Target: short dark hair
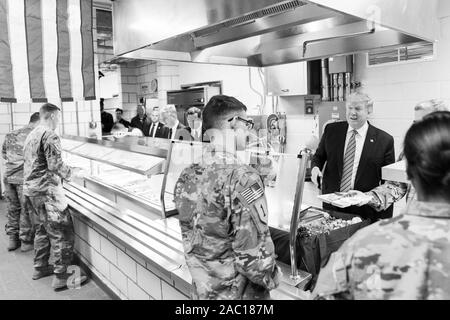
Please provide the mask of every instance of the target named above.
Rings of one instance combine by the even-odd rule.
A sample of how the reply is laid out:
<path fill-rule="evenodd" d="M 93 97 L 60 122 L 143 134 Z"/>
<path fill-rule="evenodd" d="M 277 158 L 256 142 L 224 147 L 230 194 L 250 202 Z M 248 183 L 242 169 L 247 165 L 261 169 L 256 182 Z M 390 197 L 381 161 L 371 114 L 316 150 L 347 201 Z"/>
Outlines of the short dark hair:
<path fill-rule="evenodd" d="M 420 121 L 413 124 L 406 134 L 404 142 L 404 152 L 407 163 L 407 172 L 409 179 L 413 179 L 419 183 L 423 191 L 428 195 L 440 195 L 450 200 L 450 112 L 446 111 L 440 111 L 429 114 Z"/>
<path fill-rule="evenodd" d="M 54 105 L 50 103 L 45 103 L 47 104 L 42 105 L 39 112 L 41 120 L 42 119 L 47 119 L 51 116 L 50 115 L 59 111 L 61 111 L 61 109 L 55 105 Z"/>
<path fill-rule="evenodd" d="M 198 118 L 201 118 L 202 111 L 198 108 L 196 107 L 192 107 L 190 108 L 185 112 L 189 115 L 197 114 Z"/>
<path fill-rule="evenodd" d="M 123 110 L 119 108 L 116 108 L 115 112 L 117 113 L 118 112 L 122 114 L 123 114 Z"/>
<path fill-rule="evenodd" d="M 30 118 L 29 123 L 35 123 L 40 120 L 40 113 L 38 112 L 36 112 L 32 114 Z"/>
<path fill-rule="evenodd" d="M 247 111 L 247 107 L 241 102 L 235 98 L 230 96 L 222 95 L 216 95 L 211 98 L 203 110 L 202 115 L 203 126 L 204 130 L 215 128 L 219 129 L 222 128 L 223 123 L 227 121 L 229 116 L 234 113 L 245 112 Z"/>

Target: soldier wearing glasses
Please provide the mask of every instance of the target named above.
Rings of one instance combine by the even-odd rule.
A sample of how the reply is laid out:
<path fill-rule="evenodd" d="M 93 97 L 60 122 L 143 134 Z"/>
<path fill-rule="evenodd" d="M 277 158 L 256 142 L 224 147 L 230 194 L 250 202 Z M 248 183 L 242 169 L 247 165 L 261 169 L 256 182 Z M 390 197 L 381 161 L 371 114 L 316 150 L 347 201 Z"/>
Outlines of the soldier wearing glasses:
<path fill-rule="evenodd" d="M 245 105 L 233 97 L 223 96 L 214 96 L 208 103 L 203 111 L 203 125 L 211 143 L 205 146 L 202 161 L 183 170 L 175 186 L 175 203 L 178 210 L 186 261 L 193 279 L 193 299 L 269 299 L 271 290 L 278 286 L 281 273 L 275 261 L 274 245 L 271 239 L 267 222 L 268 215 L 264 184 L 258 172 L 250 166 L 241 162 L 236 156 L 235 151 L 244 149 L 247 141 L 248 132 L 253 126 L 253 122 L 247 119 Z"/>

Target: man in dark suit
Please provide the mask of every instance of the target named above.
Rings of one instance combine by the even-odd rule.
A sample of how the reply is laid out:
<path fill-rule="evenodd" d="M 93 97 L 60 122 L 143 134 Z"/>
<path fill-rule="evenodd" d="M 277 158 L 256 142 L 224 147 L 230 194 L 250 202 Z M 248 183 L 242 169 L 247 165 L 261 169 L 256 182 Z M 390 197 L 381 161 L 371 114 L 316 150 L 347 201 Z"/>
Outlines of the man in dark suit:
<path fill-rule="evenodd" d="M 173 140 L 186 140 L 191 142 L 192 138 L 189 132 L 188 128 L 179 122 L 177 112 L 175 106 L 171 105 L 168 105 L 162 109 L 161 114 L 162 119 L 164 122 L 166 127 L 164 137 L 165 138 Z"/>
<path fill-rule="evenodd" d="M 136 116 L 132 118 L 131 122 L 130 127 L 139 129 L 142 131 L 143 135 L 148 136 L 149 133 L 150 121 L 147 117 L 146 113 L 145 112 L 145 107 L 142 105 L 138 105 L 137 108 L 137 114 Z"/>
<path fill-rule="evenodd" d="M 371 103 L 369 97 L 362 93 L 353 93 L 347 99 L 347 122 L 330 123 L 325 129 L 321 141 L 312 161 L 312 180 L 317 186 L 324 168 L 322 183 L 322 193 L 327 194 L 337 192 L 348 192 L 352 190 L 367 192 L 380 185 L 381 181 L 381 168 L 395 162 L 394 139 L 389 134 L 369 124 L 367 120 Z M 393 207 L 378 213 L 368 205 L 360 207 L 355 206 L 343 209 L 324 203 L 323 208 L 355 214 L 365 218 L 369 218 L 373 222 L 379 219 L 392 218 Z"/>
<path fill-rule="evenodd" d="M 150 116 L 151 124 L 149 128 L 148 136 L 154 138 L 164 138 L 168 135 L 167 134 L 166 130 L 168 130 L 160 120 L 160 115 L 159 111 L 154 109 L 151 113 Z"/>
<path fill-rule="evenodd" d="M 100 101 L 101 118 L 102 132 L 103 135 L 107 135 L 111 133 L 110 132 L 114 124 L 113 117 L 112 115 L 104 110 L 104 98 L 101 98 Z"/>

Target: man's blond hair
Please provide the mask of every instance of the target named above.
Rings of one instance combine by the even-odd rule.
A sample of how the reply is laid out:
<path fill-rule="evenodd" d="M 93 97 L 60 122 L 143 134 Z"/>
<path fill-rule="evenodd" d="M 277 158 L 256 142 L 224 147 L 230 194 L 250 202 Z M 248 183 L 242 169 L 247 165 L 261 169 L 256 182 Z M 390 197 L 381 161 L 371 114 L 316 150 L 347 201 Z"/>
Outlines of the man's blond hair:
<path fill-rule="evenodd" d="M 449 111 L 448 107 L 447 106 L 443 101 L 435 99 L 434 99 L 423 101 L 415 105 L 415 111 L 425 111 L 427 114 L 439 111 Z"/>

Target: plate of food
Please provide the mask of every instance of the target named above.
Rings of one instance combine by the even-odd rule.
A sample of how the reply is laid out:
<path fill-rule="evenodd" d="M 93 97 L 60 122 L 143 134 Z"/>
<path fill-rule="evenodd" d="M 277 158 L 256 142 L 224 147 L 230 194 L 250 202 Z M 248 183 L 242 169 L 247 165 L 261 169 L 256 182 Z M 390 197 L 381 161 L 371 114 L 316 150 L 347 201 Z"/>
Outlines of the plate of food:
<path fill-rule="evenodd" d="M 371 197 L 362 193 L 354 194 L 356 193 L 340 192 L 336 192 L 331 194 L 319 195 L 318 197 L 322 202 L 328 203 L 340 208 L 345 208 L 363 203 L 368 203 L 371 199 Z"/>

